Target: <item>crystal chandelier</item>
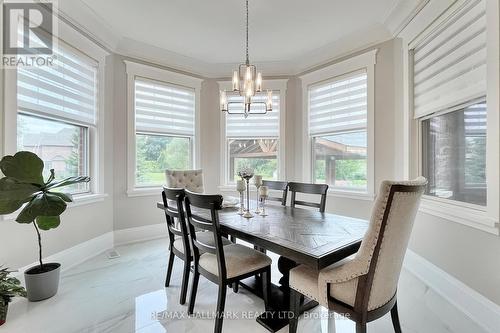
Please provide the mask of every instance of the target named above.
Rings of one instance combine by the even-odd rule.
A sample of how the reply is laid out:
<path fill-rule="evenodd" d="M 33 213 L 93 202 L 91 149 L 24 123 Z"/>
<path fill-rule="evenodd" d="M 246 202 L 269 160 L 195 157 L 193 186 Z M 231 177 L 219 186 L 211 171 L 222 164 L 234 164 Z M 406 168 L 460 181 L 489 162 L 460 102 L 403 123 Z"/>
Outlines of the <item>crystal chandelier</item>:
<path fill-rule="evenodd" d="M 232 77 L 232 90 L 227 92 L 224 90 L 220 91 L 220 105 L 221 111 L 225 111 L 229 114 L 244 114 L 245 119 L 250 114 L 264 114 L 272 110 L 272 90 L 267 90 L 267 99 L 263 98 L 261 100 L 267 100 L 265 101 L 252 100 L 253 98 L 258 96 L 265 97 L 266 92 L 263 91 L 262 86 L 262 74 L 257 71 L 255 65 L 251 65 L 249 60 L 248 43 L 249 45 L 248 32 L 248 0 L 246 0 L 246 62 L 239 65 L 239 69 L 234 71 Z M 228 94 L 237 95 L 244 97 L 244 105 L 243 112 L 241 112 L 241 106 L 242 102 L 236 101 L 228 101 Z M 256 104 L 263 104 L 266 108 L 263 108 L 264 112 L 256 112 L 250 107 Z"/>

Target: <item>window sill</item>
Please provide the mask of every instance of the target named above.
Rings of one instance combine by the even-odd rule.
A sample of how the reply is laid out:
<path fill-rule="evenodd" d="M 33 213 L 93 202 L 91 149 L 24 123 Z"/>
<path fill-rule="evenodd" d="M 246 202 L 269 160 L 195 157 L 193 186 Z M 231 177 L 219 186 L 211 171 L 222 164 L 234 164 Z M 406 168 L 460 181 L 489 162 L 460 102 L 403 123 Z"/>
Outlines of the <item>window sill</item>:
<path fill-rule="evenodd" d="M 68 209 L 104 201 L 105 198 L 108 197 L 108 194 L 98 194 L 87 193 L 83 194 L 73 195 L 73 202 L 67 204 L 67 209 Z M 14 220 L 18 215 L 24 207 L 24 205 L 20 209 L 10 214 L 0 216 L 0 220 Z"/>
<path fill-rule="evenodd" d="M 73 196 L 73 202 L 68 204 L 68 208 L 76 207 L 85 205 L 104 201 L 107 196 L 108 198 L 108 194 L 102 193 L 103 194 L 91 193 L 87 193 L 85 194 L 81 194 Z"/>
<path fill-rule="evenodd" d="M 488 215 L 484 209 L 473 208 L 456 202 L 447 202 L 423 195 L 420 206 L 419 211 L 428 214 L 454 222 L 481 230 L 490 233 L 497 235 L 500 235 L 499 230 L 499 225 L 498 221 Z"/>
<path fill-rule="evenodd" d="M 137 188 L 131 189 L 126 192 L 128 197 L 134 197 L 155 196 L 160 196 L 162 189 L 161 185 L 157 187 L 153 187 Z"/>
<path fill-rule="evenodd" d="M 362 200 L 369 201 L 373 201 L 375 197 L 375 195 L 367 192 L 362 192 L 334 189 L 330 188 L 328 191 L 328 197 L 337 197 L 349 199 Z"/>

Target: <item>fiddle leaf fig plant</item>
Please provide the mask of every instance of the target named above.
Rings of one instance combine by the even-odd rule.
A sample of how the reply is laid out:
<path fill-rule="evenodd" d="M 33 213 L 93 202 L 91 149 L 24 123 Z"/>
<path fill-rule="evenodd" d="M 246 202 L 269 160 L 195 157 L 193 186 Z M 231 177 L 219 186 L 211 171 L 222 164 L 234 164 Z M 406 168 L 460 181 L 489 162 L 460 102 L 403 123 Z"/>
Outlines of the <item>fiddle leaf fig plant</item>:
<path fill-rule="evenodd" d="M 33 224 L 38 236 L 39 248 L 39 257 L 40 269 L 43 270 L 41 237 L 39 229 L 48 230 L 59 227 L 60 221 L 60 215 L 66 210 L 67 202 L 73 202 L 71 194 L 60 192 L 60 188 L 67 186 L 90 181 L 90 178 L 86 176 L 70 177 L 62 180 L 56 180 L 55 170 L 51 168 L 49 177 L 45 181 L 43 176 L 44 162 L 35 154 L 28 151 L 21 151 L 12 156 L 8 155 L 3 157 L 0 162 L 0 169 L 5 177 L 0 179 L 0 215 L 10 214 L 16 211 L 25 205 L 15 220 L 19 223 Z"/>

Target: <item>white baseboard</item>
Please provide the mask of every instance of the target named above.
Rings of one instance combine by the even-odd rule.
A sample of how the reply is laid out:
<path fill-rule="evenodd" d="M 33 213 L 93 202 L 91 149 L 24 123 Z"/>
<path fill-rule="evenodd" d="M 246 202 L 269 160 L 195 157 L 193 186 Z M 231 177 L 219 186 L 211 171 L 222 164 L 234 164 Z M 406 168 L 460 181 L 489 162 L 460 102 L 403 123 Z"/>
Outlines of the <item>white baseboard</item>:
<path fill-rule="evenodd" d="M 112 248 L 114 244 L 114 233 L 111 231 L 104 234 L 79 244 L 44 258 L 44 262 L 48 263 L 51 262 L 56 262 L 61 264 L 61 271 L 64 271 L 76 266 L 87 260 L 96 256 Z M 39 265 L 37 261 L 31 264 L 20 268 L 16 274 L 18 278 L 23 279 L 24 271 L 33 266 Z"/>
<path fill-rule="evenodd" d="M 167 226 L 163 223 L 159 223 L 161 224 L 156 224 L 118 230 L 114 230 L 114 242 L 115 246 L 123 245 L 138 242 L 156 239 L 163 238 L 167 237 Z"/>
<path fill-rule="evenodd" d="M 492 333 L 496 333 L 500 327 L 500 306 L 491 301 L 479 293 L 412 251 L 408 250 L 406 254 L 404 265 L 405 269 L 411 273 L 444 299 L 486 331 Z"/>

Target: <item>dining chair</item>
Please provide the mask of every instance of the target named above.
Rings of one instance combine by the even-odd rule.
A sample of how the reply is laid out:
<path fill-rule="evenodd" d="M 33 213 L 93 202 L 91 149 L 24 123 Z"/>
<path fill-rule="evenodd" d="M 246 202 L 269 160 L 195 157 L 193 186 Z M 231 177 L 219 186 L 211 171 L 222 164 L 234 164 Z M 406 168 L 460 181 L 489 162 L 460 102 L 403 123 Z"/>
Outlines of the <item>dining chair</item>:
<path fill-rule="evenodd" d="M 263 185 L 268 187 L 268 189 L 282 191 L 282 196 L 280 197 L 276 197 L 268 196 L 267 200 L 276 201 L 281 202 L 281 205 L 285 206 L 286 205 L 288 190 L 287 192 L 287 187 L 288 183 L 284 181 L 279 181 L 263 180 Z"/>
<path fill-rule="evenodd" d="M 291 207 L 295 207 L 296 205 L 300 205 L 310 207 L 319 208 L 319 212 L 325 212 L 327 192 L 329 186 L 326 184 L 314 184 L 308 183 L 288 182 L 288 189 L 291 193 Z M 315 194 L 321 195 L 320 203 L 315 203 L 303 201 L 296 200 L 296 193 Z"/>
<path fill-rule="evenodd" d="M 223 199 L 221 195 L 204 195 L 186 191 L 185 204 L 188 224 L 194 259 L 194 273 L 188 310 L 188 314 L 193 314 L 200 274 L 212 282 L 218 285 L 218 297 L 214 332 L 221 332 L 222 328 L 227 287 L 248 277 L 262 274 L 263 297 L 266 311 L 269 310 L 270 291 L 271 283 L 270 269 L 272 261 L 269 257 L 255 250 L 239 244 L 231 244 L 223 247 L 218 211 L 222 209 L 222 203 Z M 198 237 L 198 233 L 194 233 L 195 228 L 206 230 L 213 238 L 214 245 L 209 244 Z M 205 210 L 205 213 L 198 213 L 199 210 Z"/>
<path fill-rule="evenodd" d="M 163 187 L 162 196 L 169 237 L 170 252 L 169 257 L 165 282 L 165 287 L 169 287 L 173 266 L 175 256 L 184 261 L 183 275 L 182 280 L 180 298 L 180 304 L 185 304 L 192 259 L 192 252 L 188 235 L 188 229 L 185 220 L 185 216 L 183 206 L 183 202 L 185 195 L 184 189 Z M 208 244 L 214 244 L 212 234 L 205 232 L 197 232 L 197 238 Z M 230 241 L 224 238 L 221 242 L 225 245 L 230 244 Z M 177 224 L 175 221 L 177 218 Z"/>
<path fill-rule="evenodd" d="M 290 300 L 293 315 L 290 321 L 289 332 L 296 333 L 300 307 L 300 296 L 304 295 L 317 301 L 331 311 L 344 314 L 348 314 L 350 319 L 356 322 L 356 333 L 365 333 L 367 323 L 377 319 L 390 312 L 395 333 L 400 333 L 401 329 L 397 306 L 397 286 L 404 257 L 421 197 L 427 183 L 426 178 L 420 177 L 412 181 L 397 182 L 385 181 L 381 184 L 380 191 L 374 206 L 369 226 L 367 231 L 356 254 L 319 271 L 301 265 L 291 270 L 290 275 L 290 285 L 291 289 Z M 331 314 L 329 318 L 335 317 Z"/>
<path fill-rule="evenodd" d="M 193 192 L 200 193 L 204 193 L 203 174 L 202 169 L 192 170 L 170 170 L 165 170 L 166 179 L 166 183 L 167 187 L 172 188 L 179 188 L 186 189 Z"/>

